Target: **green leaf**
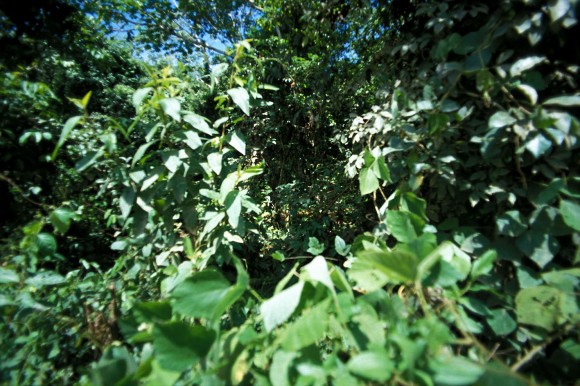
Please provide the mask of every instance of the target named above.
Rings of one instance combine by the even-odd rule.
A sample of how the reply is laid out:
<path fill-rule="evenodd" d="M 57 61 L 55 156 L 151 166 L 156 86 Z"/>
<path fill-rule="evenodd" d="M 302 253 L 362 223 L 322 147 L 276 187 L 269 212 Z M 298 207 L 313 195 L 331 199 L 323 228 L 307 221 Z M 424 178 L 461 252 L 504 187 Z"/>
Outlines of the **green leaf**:
<path fill-rule="evenodd" d="M 145 88 L 141 88 L 135 91 L 132 98 L 132 102 L 134 107 L 138 110 L 142 103 L 144 99 L 153 89 L 151 87 L 147 87 Z"/>
<path fill-rule="evenodd" d="M 311 281 L 321 283 L 325 286 L 333 293 L 335 292 L 334 286 L 328 269 L 328 265 L 325 259 L 321 256 L 316 256 L 310 263 L 303 267 L 303 272 L 307 273 L 306 278 Z"/>
<path fill-rule="evenodd" d="M 570 0 L 550 0 L 547 6 L 551 21 L 554 22 L 560 19 L 566 15 L 571 6 Z"/>
<path fill-rule="evenodd" d="M 215 339 L 215 332 L 199 325 L 191 326 L 183 322 L 177 321 L 167 323 L 155 324 L 152 332 L 155 357 L 161 367 L 168 370 L 181 372 L 189 368 L 207 355 Z"/>
<path fill-rule="evenodd" d="M 57 273 L 53 272 L 41 272 L 32 277 L 28 278 L 25 283 L 32 286 L 36 288 L 41 288 L 45 286 L 49 286 L 61 284 L 67 280 L 63 276 Z"/>
<path fill-rule="evenodd" d="M 172 151 L 168 152 L 164 152 L 162 155 L 162 160 L 164 165 L 171 173 L 175 173 L 178 169 L 181 166 L 182 162 L 178 155 L 177 151 Z"/>
<path fill-rule="evenodd" d="M 58 208 L 52 212 L 49 216 L 50 221 L 56 230 L 61 234 L 65 234 L 69 229 L 71 224 L 71 219 L 75 218 L 75 213 L 69 209 L 63 208 Z"/>
<path fill-rule="evenodd" d="M 493 269 L 493 265 L 497 257 L 497 252 L 494 250 L 488 250 L 482 255 L 473 262 L 471 273 L 471 277 L 474 279 L 482 275 L 488 274 Z"/>
<path fill-rule="evenodd" d="M 304 281 L 299 281 L 298 283 L 280 292 L 264 302 L 260 306 L 260 312 L 263 317 L 264 325 L 267 332 L 271 332 L 275 328 L 286 321 L 295 311 L 299 303 L 304 285 Z"/>
<path fill-rule="evenodd" d="M 328 301 L 325 301 L 312 308 L 305 310 L 301 316 L 287 327 L 280 335 L 281 345 L 283 349 L 290 352 L 299 350 L 316 343 L 324 338 L 329 320 L 328 305 Z"/>
<path fill-rule="evenodd" d="M 124 220 L 128 217 L 135 202 L 135 191 L 132 187 L 128 187 L 124 189 L 119 201 L 122 217 Z"/>
<path fill-rule="evenodd" d="M 226 213 L 228 217 L 228 222 L 233 228 L 237 228 L 239 224 L 242 207 L 242 200 L 239 190 L 235 190 L 228 193 L 224 203 L 226 207 Z"/>
<path fill-rule="evenodd" d="M 160 99 L 159 104 L 164 113 L 172 117 L 175 121 L 180 122 L 181 120 L 180 112 L 181 110 L 181 106 L 178 100 L 174 98 L 165 98 L 161 100 Z"/>
<path fill-rule="evenodd" d="M 557 325 L 557 320 L 559 313 L 559 309 L 561 292 L 554 288 L 546 286 L 540 286 L 523 289 L 518 293 L 515 300 L 517 317 L 518 323 L 539 327 L 543 328 L 549 332 L 555 329 Z"/>
<path fill-rule="evenodd" d="M 529 99 L 529 100 L 532 105 L 536 105 L 538 98 L 538 94 L 536 90 L 532 87 L 528 85 L 522 84 L 521 84 L 516 87 Z"/>
<path fill-rule="evenodd" d="M 52 234 L 46 233 L 38 233 L 36 240 L 36 244 L 38 248 L 38 256 L 42 258 L 52 257 L 56 252 L 57 248 L 57 244 L 56 240 Z"/>
<path fill-rule="evenodd" d="M 75 168 L 77 172 L 81 172 L 89 168 L 94 165 L 97 161 L 105 152 L 105 151 L 104 147 L 102 147 L 97 151 L 90 151 L 80 160 L 75 164 Z"/>
<path fill-rule="evenodd" d="M 564 221 L 568 226 L 577 231 L 580 231 L 580 205 L 577 204 L 571 201 L 565 200 L 561 200 L 559 206 L 560 212 Z"/>
<path fill-rule="evenodd" d="M 373 192 L 379 188 L 379 181 L 377 177 L 370 167 L 366 167 L 360 170 L 359 179 L 360 189 L 361 195 L 365 195 Z"/>
<path fill-rule="evenodd" d="M 84 109 L 86 109 L 90 100 L 92 93 L 92 91 L 90 91 L 82 98 L 81 103 Z"/>
<path fill-rule="evenodd" d="M 429 115 L 428 122 L 428 128 L 430 134 L 437 134 L 443 131 L 448 128 L 449 122 L 449 118 L 447 114 L 443 113 L 433 114 Z"/>
<path fill-rule="evenodd" d="M 171 294 L 175 311 L 179 312 L 180 314 L 192 317 L 205 318 L 211 321 L 217 321 L 228 308 L 239 299 L 248 286 L 249 280 L 245 271 L 238 271 L 238 282 L 232 286 L 229 282 L 220 272 L 212 270 L 206 270 L 197 273 L 177 286 Z"/>
<path fill-rule="evenodd" d="M 323 252 L 325 248 L 324 244 L 319 242 L 319 240 L 315 237 L 309 237 L 309 240 L 307 252 L 310 253 L 315 256 L 319 255 Z"/>
<path fill-rule="evenodd" d="M 516 241 L 517 248 L 532 260 L 541 268 L 544 268 L 553 258 L 555 254 L 559 251 L 560 247 L 557 239 L 545 233 L 532 230 L 530 230 L 521 235 Z"/>
<path fill-rule="evenodd" d="M 270 366 L 269 373 L 269 378 L 271 382 L 272 386 L 291 386 L 290 377 L 290 367 L 293 361 L 296 357 L 298 353 L 292 352 L 288 352 L 279 350 L 274 353 L 272 358 L 272 362 Z"/>
<path fill-rule="evenodd" d="M 172 311 L 171 306 L 167 301 L 162 302 L 158 301 L 149 301 L 147 302 L 143 302 L 137 303 L 133 306 L 132 310 L 135 315 L 138 322 L 143 323 L 149 323 L 163 321 L 169 321 L 172 316 Z"/>
<path fill-rule="evenodd" d="M 146 143 L 140 146 L 135 153 L 132 160 L 131 166 L 135 166 L 136 163 L 141 160 L 150 146 L 151 146 L 158 141 L 156 139 L 155 141 Z"/>
<path fill-rule="evenodd" d="M 402 211 L 388 210 L 387 212 L 386 221 L 389 232 L 400 242 L 410 242 L 418 237 L 418 232 L 417 228 L 418 228 L 425 223 L 417 216 L 411 213 Z"/>
<path fill-rule="evenodd" d="M 20 282 L 20 279 L 17 273 L 13 270 L 0 267 L 0 284 L 11 283 L 16 283 Z"/>
<path fill-rule="evenodd" d="M 540 157 L 546 153 L 552 146 L 552 142 L 548 139 L 541 133 L 526 141 L 525 147 L 536 159 Z"/>
<path fill-rule="evenodd" d="M 283 262 L 285 260 L 285 256 L 283 252 L 278 250 L 273 253 L 272 254 L 273 259 L 274 259 L 278 261 Z"/>
<path fill-rule="evenodd" d="M 83 116 L 75 116 L 70 118 L 69 118 L 63 127 L 60 137 L 54 150 L 52 154 L 52 160 L 54 161 L 60 148 L 65 142 L 74 128 L 83 118 Z"/>
<path fill-rule="evenodd" d="M 184 134 L 186 138 L 184 142 L 193 150 L 195 150 L 201 146 L 203 145 L 199 136 L 196 132 L 192 131 L 185 131 Z"/>
<path fill-rule="evenodd" d="M 376 177 L 384 181 L 390 182 L 391 180 L 390 176 L 390 172 L 386 164 L 383 156 L 380 156 L 373 161 L 370 167 L 371 171 L 372 170 Z"/>
<path fill-rule="evenodd" d="M 516 237 L 522 234 L 527 228 L 525 221 L 520 212 L 515 210 L 506 212 L 497 218 L 496 223 L 499 234 L 508 236 L 512 237 Z"/>
<path fill-rule="evenodd" d="M 469 385 L 474 384 L 481 377 L 484 372 L 484 368 L 464 357 L 457 357 L 453 356 L 445 359 L 440 359 L 438 358 L 431 361 L 429 366 L 434 373 L 433 380 L 439 385 Z"/>
<path fill-rule="evenodd" d="M 512 77 L 516 77 L 520 75 L 524 72 L 532 68 L 545 61 L 546 59 L 545 57 L 535 56 L 529 56 L 531 57 L 524 58 L 517 61 L 510 67 L 510 74 Z"/>
<path fill-rule="evenodd" d="M 335 238 L 335 249 L 338 254 L 342 256 L 347 256 L 350 251 L 351 246 L 346 244 L 346 243 L 341 237 L 337 235 Z"/>
<path fill-rule="evenodd" d="M 236 131 L 231 134 L 231 135 L 228 141 L 231 146 L 239 152 L 244 155 L 246 154 L 246 144 L 245 139 L 241 133 L 237 131 Z"/>
<path fill-rule="evenodd" d="M 391 251 L 384 249 L 372 244 L 365 243 L 364 248 L 356 251 L 355 254 L 356 258 L 348 272 L 349 277 L 356 281 L 358 286 L 367 290 L 372 291 L 380 288 L 388 283 L 398 284 L 412 282 L 416 279 L 418 265 L 418 261 L 415 255 L 405 251 L 399 251 L 395 250 Z"/>
<path fill-rule="evenodd" d="M 193 113 L 189 113 L 183 117 L 183 120 L 199 131 L 203 133 L 211 136 L 219 133 L 216 130 L 212 129 L 203 117 Z"/>
<path fill-rule="evenodd" d="M 239 87 L 237 88 L 229 89 L 227 92 L 230 97 L 231 97 L 233 101 L 245 114 L 249 116 L 250 112 L 250 97 L 248 91 L 243 88 Z"/>
<path fill-rule="evenodd" d="M 517 327 L 517 323 L 505 309 L 496 309 L 490 311 L 489 315 L 487 316 L 486 321 L 493 331 L 497 336 L 505 336 L 513 332 Z"/>
<path fill-rule="evenodd" d="M 213 152 L 215 153 L 211 153 L 207 156 L 207 160 L 210 167 L 212 171 L 214 171 L 218 176 L 221 172 L 222 168 L 222 162 L 223 154 L 218 152 Z"/>
<path fill-rule="evenodd" d="M 580 95 L 570 95 L 568 96 L 564 96 L 554 97 L 547 100 L 542 104 L 546 105 L 556 105 L 563 106 L 567 107 L 580 106 Z"/>
<path fill-rule="evenodd" d="M 373 381 L 382 382 L 388 381 L 391 377 L 395 369 L 394 363 L 383 348 L 379 350 L 362 352 L 353 357 L 348 361 L 347 366 L 348 370 L 353 374 Z"/>
<path fill-rule="evenodd" d="M 514 124 L 517 120 L 508 113 L 507 112 L 499 111 L 492 115 L 489 120 L 488 125 L 491 128 L 499 128 L 507 126 Z"/>

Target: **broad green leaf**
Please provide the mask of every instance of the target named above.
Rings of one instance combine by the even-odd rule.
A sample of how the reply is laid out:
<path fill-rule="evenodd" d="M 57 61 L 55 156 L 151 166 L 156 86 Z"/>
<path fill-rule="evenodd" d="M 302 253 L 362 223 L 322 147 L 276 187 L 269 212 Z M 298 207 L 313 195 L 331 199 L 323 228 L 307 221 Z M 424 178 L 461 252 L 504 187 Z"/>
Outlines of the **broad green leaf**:
<path fill-rule="evenodd" d="M 353 357 L 348 361 L 347 366 L 348 370 L 353 374 L 377 382 L 387 382 L 391 377 L 395 369 L 395 365 L 385 350 L 381 349 L 379 350 L 362 352 Z"/>
<path fill-rule="evenodd" d="M 152 331 L 155 354 L 155 358 L 163 369 L 174 371 L 181 372 L 189 368 L 207 355 L 215 339 L 215 333 L 211 330 L 199 325 L 193 326 L 183 322 L 177 321 L 167 323 L 155 324 Z"/>
<path fill-rule="evenodd" d="M 75 217 L 75 213 L 69 209 L 63 208 L 59 208 L 50 213 L 49 219 L 51 223 L 57 231 L 61 234 L 65 234 L 68 230 L 71 224 L 71 220 Z"/>
<path fill-rule="evenodd" d="M 536 159 L 540 157 L 546 153 L 552 146 L 552 142 L 548 139 L 541 133 L 526 141 L 525 147 Z"/>
<path fill-rule="evenodd" d="M 571 201 L 565 200 L 561 200 L 559 206 L 560 212 L 564 221 L 568 226 L 577 231 L 580 231 L 580 205 L 577 204 Z"/>
<path fill-rule="evenodd" d="M 413 254 L 403 251 L 399 251 L 395 250 L 391 251 L 381 248 L 375 245 L 370 244 L 365 246 L 365 248 L 355 252 L 356 259 L 349 270 L 348 275 L 357 282 L 357 285 L 370 291 L 378 289 L 388 283 L 399 284 L 412 282 L 416 279 L 418 263 L 417 257 Z M 369 279 L 375 282 L 368 282 Z"/>
<path fill-rule="evenodd" d="M 383 156 L 379 156 L 379 157 L 375 159 L 370 168 L 374 173 L 376 177 L 384 181 L 390 182 L 391 180 L 390 176 L 390 172 L 386 164 Z"/>
<path fill-rule="evenodd" d="M 264 171 L 264 165 L 262 161 L 260 164 L 248 167 L 242 171 L 241 175 L 239 177 L 239 182 L 241 182 L 249 179 L 255 176 L 262 174 Z"/>
<path fill-rule="evenodd" d="M 508 113 L 507 112 L 499 111 L 492 115 L 489 120 L 488 125 L 491 128 L 499 128 L 507 126 L 514 124 L 517 120 Z"/>
<path fill-rule="evenodd" d="M 279 350 L 274 353 L 272 358 L 272 362 L 270 366 L 269 373 L 269 379 L 272 385 L 273 386 L 292 386 L 292 383 L 290 381 L 290 367 L 293 361 L 296 357 L 298 353 L 292 352 L 288 352 Z"/>
<path fill-rule="evenodd" d="M 304 285 L 304 281 L 299 281 L 298 283 L 280 292 L 262 303 L 260 307 L 260 312 L 263 317 L 264 325 L 267 332 L 271 332 L 275 328 L 289 319 L 298 306 Z"/>
<path fill-rule="evenodd" d="M 482 275 L 488 274 L 493 269 L 493 265 L 497 257 L 497 252 L 494 250 L 488 250 L 482 255 L 473 262 L 471 273 L 471 277 L 474 279 Z"/>
<path fill-rule="evenodd" d="M 57 248 L 57 244 L 56 240 L 52 234 L 42 232 L 38 234 L 36 238 L 36 245 L 38 249 L 38 256 L 42 258 L 51 257 L 56 253 Z"/>
<path fill-rule="evenodd" d="M 57 155 L 60 148 L 65 142 L 74 128 L 83 118 L 83 116 L 76 116 L 69 118 L 63 127 L 60 137 L 54 150 L 52 154 L 52 160 L 54 161 Z"/>
<path fill-rule="evenodd" d="M 166 114 L 173 118 L 176 121 L 180 123 L 181 119 L 180 110 L 181 112 L 181 106 L 178 100 L 174 98 L 165 98 L 161 100 L 160 99 L 159 104 L 165 114 Z"/>
<path fill-rule="evenodd" d="M 175 173 L 180 166 L 181 166 L 182 162 L 178 155 L 177 151 L 173 151 L 169 152 L 164 152 L 162 155 L 162 160 L 164 165 L 171 173 Z"/>
<path fill-rule="evenodd" d="M 556 238 L 542 232 L 530 230 L 521 235 L 516 241 L 516 244 L 519 250 L 536 263 L 540 268 L 544 268 L 553 258 L 556 253 L 560 250 L 560 245 Z"/>
<path fill-rule="evenodd" d="M 448 126 L 449 122 L 449 116 L 444 113 L 437 113 L 429 115 L 428 122 L 428 129 L 430 134 L 437 134 L 442 132 L 446 130 Z"/>
<path fill-rule="evenodd" d="M 237 131 L 236 131 L 231 134 L 231 135 L 228 141 L 231 146 L 239 152 L 244 155 L 246 154 L 246 143 L 245 139 L 241 133 Z"/>
<path fill-rule="evenodd" d="M 41 272 L 36 274 L 36 275 L 25 280 L 25 283 L 32 286 L 36 288 L 41 288 L 45 286 L 49 286 L 61 284 L 67 280 L 63 276 L 55 272 Z"/>
<path fill-rule="evenodd" d="M 499 234 L 504 235 L 511 237 L 516 237 L 522 234 L 527 229 L 527 225 L 525 220 L 522 216 L 520 212 L 515 210 L 506 212 L 497 218 L 496 223 Z"/>
<path fill-rule="evenodd" d="M 217 129 L 218 128 L 223 124 L 229 120 L 230 118 L 226 116 L 218 119 L 213 123 L 213 127 Z"/>
<path fill-rule="evenodd" d="M 214 171 L 218 176 L 221 172 L 222 168 L 222 161 L 223 155 L 222 153 L 214 152 L 215 153 L 211 153 L 207 156 L 207 160 L 210 167 L 212 171 Z"/>
<path fill-rule="evenodd" d="M 554 97 L 549 99 L 542 103 L 545 105 L 556 105 L 563 106 L 567 107 L 580 106 L 580 95 L 567 95 L 569 96 L 564 96 Z"/>
<path fill-rule="evenodd" d="M 400 242 L 410 242 L 418 237 L 418 232 L 417 228 L 425 222 L 419 218 L 419 217 L 411 213 L 402 211 L 388 210 L 387 212 L 386 221 L 389 232 Z"/>
<path fill-rule="evenodd" d="M 192 131 L 186 131 L 184 134 L 186 138 L 184 142 L 193 150 L 195 150 L 201 146 L 203 145 L 199 136 L 196 132 Z"/>
<path fill-rule="evenodd" d="M 135 202 L 135 191 L 132 187 L 128 187 L 124 189 L 119 201 L 122 217 L 124 220 L 128 217 Z"/>
<path fill-rule="evenodd" d="M 150 86 L 145 88 L 141 88 L 135 91 L 132 98 L 132 102 L 134 107 L 138 110 L 146 96 L 153 90 Z"/>
<path fill-rule="evenodd" d="M 206 270 L 197 273 L 191 277 L 185 280 L 175 288 L 171 295 L 173 302 L 174 309 L 181 314 L 187 316 L 201 318 L 205 318 L 215 322 L 230 305 L 223 301 L 227 298 L 228 292 L 232 289 L 232 285 L 222 274 L 217 271 L 211 270 Z"/>
<path fill-rule="evenodd" d="M 307 274 L 307 278 L 312 281 L 319 282 L 325 286 L 333 293 L 335 292 L 334 286 L 332 281 L 326 260 L 321 256 L 316 256 L 310 263 L 303 267 L 303 271 Z"/>
<path fill-rule="evenodd" d="M 550 0 L 547 6 L 551 21 L 554 22 L 560 19 L 566 15 L 571 6 L 571 0 Z"/>
<path fill-rule="evenodd" d="M 426 207 L 426 202 L 424 199 L 420 198 L 412 192 L 407 192 L 401 195 L 400 205 L 402 210 L 407 211 L 417 216 L 423 220 L 427 222 Z"/>
<path fill-rule="evenodd" d="M 245 114 L 249 116 L 250 112 L 250 97 L 248 91 L 241 87 L 230 89 L 227 92 L 230 97 L 231 97 L 233 101 Z"/>
<path fill-rule="evenodd" d="M 360 170 L 359 179 L 360 189 L 361 195 L 365 195 L 373 192 L 379 188 L 379 181 L 375 174 L 368 166 Z"/>
<path fill-rule="evenodd" d="M 439 385 L 469 385 L 473 384 L 484 374 L 484 368 L 466 358 L 453 356 L 445 359 L 435 358 L 431 360 L 429 366 L 434 373 L 433 380 Z"/>
<path fill-rule="evenodd" d="M 299 350 L 303 348 L 316 343 L 324 338 L 329 319 L 328 307 L 330 298 L 310 309 L 305 310 L 299 318 L 282 331 L 280 335 L 281 345 L 283 349 L 290 352 Z"/>
<path fill-rule="evenodd" d="M 350 251 L 351 246 L 346 244 L 346 243 L 341 237 L 337 235 L 335 238 L 335 249 L 338 254 L 342 256 L 347 256 Z"/>
<path fill-rule="evenodd" d="M 192 125 L 194 128 L 203 133 L 211 136 L 219 133 L 216 130 L 212 129 L 203 117 L 192 113 L 184 115 L 183 120 Z"/>
<path fill-rule="evenodd" d="M 560 310 L 560 299 L 561 293 L 558 289 L 546 286 L 540 286 L 523 289 L 518 293 L 515 300 L 517 317 L 518 323 L 539 327 L 551 332 L 557 327 L 557 320 Z"/>
<path fill-rule="evenodd" d="M 228 217 L 228 222 L 233 228 L 237 228 L 239 224 L 242 207 L 242 199 L 239 190 L 234 190 L 229 193 L 226 198 L 224 202 L 226 209 L 226 213 Z"/>
<path fill-rule="evenodd" d="M 531 56 L 519 60 L 514 63 L 510 68 L 510 76 L 515 77 L 545 61 L 546 59 L 545 57 L 535 56 Z"/>
<path fill-rule="evenodd" d="M 158 141 L 152 141 L 154 142 L 149 142 L 142 145 L 138 148 L 134 156 L 133 157 L 131 166 L 135 166 L 135 165 L 145 154 L 145 153 L 151 145 Z"/>
<path fill-rule="evenodd" d="M 0 284 L 11 283 L 17 283 L 21 280 L 20 279 L 17 273 L 13 270 L 0 267 Z"/>
<path fill-rule="evenodd" d="M 536 90 L 532 87 L 528 85 L 522 84 L 521 84 L 516 87 L 529 99 L 529 100 L 532 105 L 536 105 L 538 98 L 538 94 Z"/>
<path fill-rule="evenodd" d="M 153 360 L 151 363 L 151 372 L 145 378 L 141 379 L 139 385 L 146 386 L 174 385 L 181 375 L 181 371 L 174 371 L 163 369 L 159 364 L 157 360 Z"/>
<path fill-rule="evenodd" d="M 205 226 L 204 227 L 202 234 L 206 235 L 215 229 L 221 222 L 224 218 L 225 218 L 226 214 L 222 212 L 218 212 L 209 218 Z"/>
<path fill-rule="evenodd" d="M 99 149 L 100 150 L 94 151 L 90 151 L 80 160 L 75 164 L 76 171 L 80 173 L 94 165 L 97 161 L 105 152 L 104 146 Z"/>
<path fill-rule="evenodd" d="M 171 306 L 167 301 L 162 302 L 158 301 L 149 301 L 137 303 L 133 306 L 132 311 L 135 315 L 138 322 L 143 323 L 149 323 L 163 321 L 169 321 L 172 316 L 172 311 Z"/>
<path fill-rule="evenodd" d="M 513 332 L 517 327 L 517 323 L 505 309 L 495 309 L 490 311 L 490 313 L 485 319 L 488 324 L 494 332 L 496 336 L 504 336 L 509 334 Z"/>
<path fill-rule="evenodd" d="M 309 240 L 307 252 L 310 253 L 315 256 L 320 255 L 325 249 L 325 245 L 319 241 L 316 237 L 309 237 Z"/>

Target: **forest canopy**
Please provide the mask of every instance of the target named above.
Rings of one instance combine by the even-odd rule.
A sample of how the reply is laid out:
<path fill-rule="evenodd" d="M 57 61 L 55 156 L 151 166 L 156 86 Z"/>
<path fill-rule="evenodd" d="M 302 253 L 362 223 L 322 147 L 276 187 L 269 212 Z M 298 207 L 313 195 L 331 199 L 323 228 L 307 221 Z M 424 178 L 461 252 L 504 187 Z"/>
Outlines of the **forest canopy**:
<path fill-rule="evenodd" d="M 0 232 L 0 385 L 423 385 L 572 385 L 579 379 L 580 196 L 579 91 L 580 51 L 577 0 L 327 0 L 22 0 L 17 4 L 0 2 Z"/>

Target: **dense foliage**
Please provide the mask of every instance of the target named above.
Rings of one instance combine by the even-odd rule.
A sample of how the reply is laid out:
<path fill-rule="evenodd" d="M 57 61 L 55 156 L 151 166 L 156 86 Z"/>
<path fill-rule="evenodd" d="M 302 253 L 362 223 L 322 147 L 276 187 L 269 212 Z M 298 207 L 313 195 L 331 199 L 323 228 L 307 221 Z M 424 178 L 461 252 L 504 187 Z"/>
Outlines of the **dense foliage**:
<path fill-rule="evenodd" d="M 4 203 L 0 213 L 0 380 L 1 384 L 166 385 L 357 385 L 484 385 L 573 384 L 580 376 L 579 307 L 580 265 L 579 62 L 576 0 L 419 1 L 306 0 L 214 1 L 53 0 L 29 3 L 30 13 L 23 16 L 8 5 L 0 5 L 0 41 L 7 47 L 1 59 L 0 194 Z"/>

